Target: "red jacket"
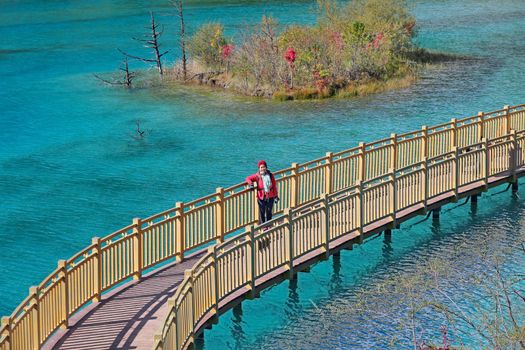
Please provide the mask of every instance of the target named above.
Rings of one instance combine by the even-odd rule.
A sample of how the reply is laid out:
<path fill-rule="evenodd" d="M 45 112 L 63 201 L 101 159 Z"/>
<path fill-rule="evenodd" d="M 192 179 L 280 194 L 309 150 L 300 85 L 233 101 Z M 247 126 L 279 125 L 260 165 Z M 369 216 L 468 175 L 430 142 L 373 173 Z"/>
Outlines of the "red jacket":
<path fill-rule="evenodd" d="M 265 198 L 264 185 L 262 177 L 258 171 L 256 174 L 250 175 L 246 177 L 246 182 L 249 184 L 253 184 L 251 183 L 256 182 L 257 186 L 257 198 L 261 200 Z M 278 197 L 278 195 L 276 183 L 275 179 L 272 173 L 268 171 L 269 176 L 270 174 L 272 185 L 271 183 L 270 191 L 267 195 L 267 198 L 274 198 Z"/>

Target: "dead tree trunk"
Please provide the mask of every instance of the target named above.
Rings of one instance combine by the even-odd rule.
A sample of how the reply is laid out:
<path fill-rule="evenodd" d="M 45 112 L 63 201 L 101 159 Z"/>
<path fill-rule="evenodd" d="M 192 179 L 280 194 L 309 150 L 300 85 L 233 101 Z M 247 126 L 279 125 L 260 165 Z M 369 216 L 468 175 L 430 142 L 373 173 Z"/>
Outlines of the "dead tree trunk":
<path fill-rule="evenodd" d="M 134 73 L 129 71 L 128 59 L 126 56 L 125 59 L 124 64 L 125 62 L 124 68 L 121 68 L 119 69 L 125 72 L 125 77 L 124 84 L 127 86 L 125 87 L 131 88 L 132 84 L 132 80 L 134 79 L 135 75 Z"/>
<path fill-rule="evenodd" d="M 124 63 L 124 67 L 120 67 L 119 70 L 123 71 L 125 75 L 124 76 L 124 80 L 109 80 L 101 77 L 95 74 L 94 75 L 97 79 L 107 84 L 112 85 L 119 85 L 124 86 L 127 88 L 131 88 L 133 80 L 136 76 L 135 72 L 130 72 L 129 70 L 128 59 L 129 58 L 125 57 L 123 63 Z"/>
<path fill-rule="evenodd" d="M 159 24 L 155 22 L 155 18 L 153 12 L 150 11 L 151 18 L 151 22 L 150 26 L 145 28 L 150 29 L 151 33 L 150 34 L 146 34 L 143 36 L 147 39 L 143 39 L 133 38 L 133 39 L 144 43 L 144 46 L 153 50 L 155 59 L 149 59 L 137 56 L 132 55 L 120 50 L 122 53 L 128 57 L 139 60 L 145 62 L 155 63 L 159 72 L 162 77 L 163 73 L 163 70 L 161 58 L 170 51 L 168 50 L 161 53 L 160 46 L 158 41 L 163 32 L 163 27 L 160 32 L 158 31 L 159 27 Z"/>
<path fill-rule="evenodd" d="M 188 79 L 187 78 L 187 61 L 185 43 L 185 28 L 183 12 L 183 5 L 182 0 L 174 0 L 173 3 L 176 8 L 180 23 L 180 41 L 182 57 L 183 75 L 184 80 Z"/>

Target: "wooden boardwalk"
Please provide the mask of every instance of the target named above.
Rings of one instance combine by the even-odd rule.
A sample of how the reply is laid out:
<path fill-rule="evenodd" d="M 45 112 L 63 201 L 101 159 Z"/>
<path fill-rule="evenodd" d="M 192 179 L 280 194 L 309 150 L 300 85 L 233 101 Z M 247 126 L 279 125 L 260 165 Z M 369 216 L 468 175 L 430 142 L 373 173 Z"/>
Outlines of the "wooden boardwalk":
<path fill-rule="evenodd" d="M 348 248 L 375 233 L 395 228 L 405 220 L 503 183 L 512 183 L 513 191 L 518 191 L 517 177 L 525 175 L 525 104 L 479 114 L 402 134 L 392 134 L 386 138 L 334 153 L 329 152 L 323 157 L 274 172 L 280 199 L 274 209 L 276 219 L 257 227 L 257 203 L 252 189 L 243 182 L 188 202 L 178 202 L 175 207 L 145 218 L 135 218 L 129 225 L 101 238 L 93 237 L 91 244 L 67 259 L 59 261 L 57 267 L 39 284 L 30 288 L 30 293 L 9 316 L 2 317 L 0 325 L 0 350 L 81 349 L 135 349 L 182 350 L 193 344 L 197 335 L 220 314 L 246 297 L 254 297 L 268 285 L 287 277 L 341 249 Z M 183 261 L 144 275 L 175 257 Z M 198 256 L 186 255 L 201 249 Z"/>
<path fill-rule="evenodd" d="M 181 263 L 171 264 L 152 273 L 140 280 L 131 282 L 108 294 L 98 303 L 91 304 L 71 319 L 71 326 L 65 331 L 60 331 L 51 338 L 41 349 L 84 350 L 131 349 L 152 349 L 154 335 L 161 327 L 167 311 L 167 299 L 173 295 L 177 287 L 184 278 L 184 270 L 192 267 L 202 254 L 202 253 L 189 257 Z"/>
<path fill-rule="evenodd" d="M 106 295 L 102 301 L 91 305 L 73 318 L 71 327 L 66 331 L 60 331 L 46 343 L 43 349 L 81 350 L 132 349 L 152 349 L 154 342 L 154 336 L 162 327 L 168 312 L 167 299 L 171 297 L 184 278 L 184 271 L 191 268 L 204 255 L 204 251 L 187 258 L 181 263 L 173 263 L 154 272 L 139 281 L 129 283 Z M 354 232 L 343 236 L 330 244 L 330 253 L 350 248 L 363 238 L 391 228 L 391 220 L 386 218 L 364 228 L 362 237 Z M 286 278 L 288 270 L 285 266 L 259 277 L 255 283 L 256 293 Z M 294 261 L 294 269 L 297 273 L 327 256 L 321 247 Z M 231 294 L 219 304 L 219 312 L 223 313 L 246 298 L 250 290 L 243 288 Z M 452 191 L 428 200 L 427 210 L 431 210 L 458 199 Z M 423 213 L 423 206 L 418 204 L 397 213 L 395 222 L 400 223 Z M 458 189 L 459 198 L 479 193 L 484 189 L 484 182 L 480 181 Z M 489 188 L 508 181 L 508 174 L 488 179 Z M 214 313 L 207 313 L 196 328 L 201 331 L 212 318 Z M 517 176 L 522 175 L 524 169 L 518 169 Z"/>

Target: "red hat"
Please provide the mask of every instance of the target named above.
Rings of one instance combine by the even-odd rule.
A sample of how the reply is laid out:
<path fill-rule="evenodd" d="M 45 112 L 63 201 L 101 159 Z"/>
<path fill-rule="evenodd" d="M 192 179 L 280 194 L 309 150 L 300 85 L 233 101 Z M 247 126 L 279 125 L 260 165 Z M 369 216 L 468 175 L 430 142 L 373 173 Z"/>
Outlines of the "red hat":
<path fill-rule="evenodd" d="M 258 163 L 258 167 L 261 167 L 259 166 L 263 165 L 267 167 L 267 164 L 264 160 L 260 160 Z"/>

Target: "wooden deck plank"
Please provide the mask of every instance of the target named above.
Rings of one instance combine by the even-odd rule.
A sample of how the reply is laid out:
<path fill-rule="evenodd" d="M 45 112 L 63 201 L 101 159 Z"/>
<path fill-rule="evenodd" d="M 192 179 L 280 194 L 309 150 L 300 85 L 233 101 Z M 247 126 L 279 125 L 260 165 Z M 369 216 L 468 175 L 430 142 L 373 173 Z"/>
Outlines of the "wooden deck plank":
<path fill-rule="evenodd" d="M 55 335 L 44 345 L 42 349 L 85 350 L 132 349 L 152 349 L 154 334 L 161 329 L 163 320 L 167 313 L 167 299 L 173 295 L 177 287 L 184 278 L 184 270 L 191 268 L 204 253 L 203 252 L 192 256 L 182 262 L 168 265 L 136 282 L 129 283 L 115 293 L 105 296 L 101 302 L 94 304 L 82 311 L 70 328 Z"/>

